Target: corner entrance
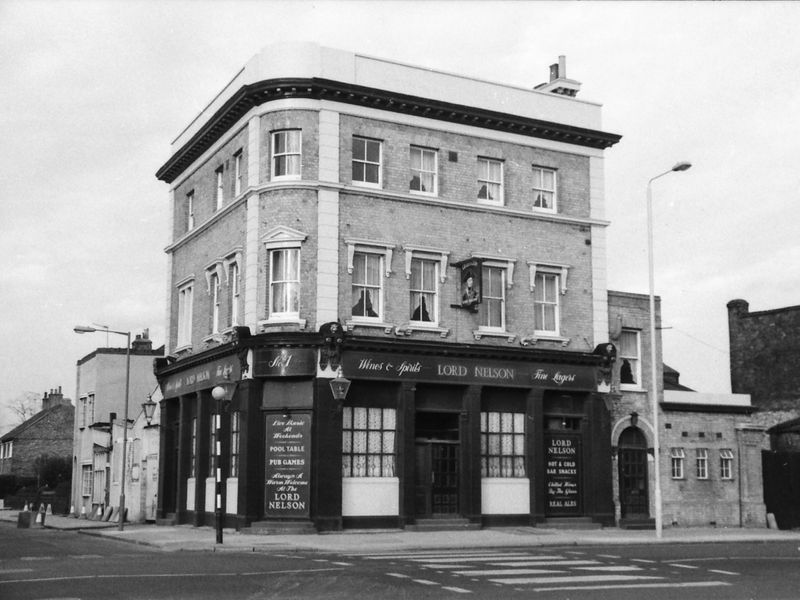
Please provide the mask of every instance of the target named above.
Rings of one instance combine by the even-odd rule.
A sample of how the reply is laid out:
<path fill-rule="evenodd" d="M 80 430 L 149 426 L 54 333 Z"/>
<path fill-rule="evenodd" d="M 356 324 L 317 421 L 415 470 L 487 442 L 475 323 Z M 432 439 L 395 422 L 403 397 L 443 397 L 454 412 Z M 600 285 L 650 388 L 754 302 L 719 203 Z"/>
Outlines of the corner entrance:
<path fill-rule="evenodd" d="M 618 449 L 619 479 L 619 490 L 621 517 L 625 519 L 646 519 L 649 515 L 649 507 L 647 473 L 647 449 L 645 436 L 638 428 L 629 427 L 620 434 Z"/>
<path fill-rule="evenodd" d="M 415 513 L 418 518 L 451 518 L 459 514 L 459 460 L 460 446 L 458 413 L 426 412 L 417 412 L 415 419 Z"/>

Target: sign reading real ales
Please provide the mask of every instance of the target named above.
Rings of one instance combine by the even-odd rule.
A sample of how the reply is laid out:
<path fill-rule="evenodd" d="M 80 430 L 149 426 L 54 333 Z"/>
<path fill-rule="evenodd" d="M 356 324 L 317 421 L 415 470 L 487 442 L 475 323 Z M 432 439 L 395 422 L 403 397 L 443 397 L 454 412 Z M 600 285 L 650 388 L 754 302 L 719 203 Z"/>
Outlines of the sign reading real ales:
<path fill-rule="evenodd" d="M 580 456 L 579 436 L 571 435 L 553 435 L 546 438 L 546 483 L 547 513 L 551 515 L 575 515 L 580 514 Z"/>
<path fill-rule="evenodd" d="M 309 516 L 310 441 L 311 416 L 307 414 L 295 414 L 288 416 L 277 414 L 266 414 L 266 461 L 265 512 L 267 516 L 281 518 L 300 518 Z"/>

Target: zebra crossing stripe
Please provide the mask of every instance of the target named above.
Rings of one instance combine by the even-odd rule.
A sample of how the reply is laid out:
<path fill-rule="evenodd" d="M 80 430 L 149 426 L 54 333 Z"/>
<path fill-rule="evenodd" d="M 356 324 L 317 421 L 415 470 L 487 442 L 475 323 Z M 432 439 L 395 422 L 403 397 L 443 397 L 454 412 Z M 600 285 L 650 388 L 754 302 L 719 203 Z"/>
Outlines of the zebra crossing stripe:
<path fill-rule="evenodd" d="M 598 565 L 600 561 L 591 560 L 548 560 L 544 561 L 534 560 L 526 560 L 522 561 L 518 560 L 505 562 L 491 562 L 490 564 L 497 566 L 513 567 L 556 566 Z"/>
<path fill-rule="evenodd" d="M 535 592 L 564 591 L 589 590 L 610 590 L 671 588 L 709 587 L 730 586 L 730 583 L 718 581 L 706 581 L 704 582 L 693 582 L 671 583 L 664 582 L 615 585 L 572 586 L 540 587 L 530 589 Z"/>
<path fill-rule="evenodd" d="M 530 569 L 494 569 L 490 570 L 481 570 L 459 571 L 454 571 L 453 574 L 468 576 L 489 576 L 506 575 L 510 576 L 529 575 L 538 575 L 564 573 L 568 571 L 562 570 Z"/>
<path fill-rule="evenodd" d="M 577 576 L 535 577 L 509 578 L 489 579 L 492 583 L 497 583 L 514 585 L 533 584 L 586 583 L 614 582 L 645 580 L 656 580 L 664 578 L 657 576 L 627 575 L 579 575 Z"/>
<path fill-rule="evenodd" d="M 492 555 L 461 557 L 445 556 L 414 558 L 408 559 L 412 562 L 422 562 L 431 564 L 440 563 L 445 563 L 450 564 L 462 562 L 486 562 L 487 560 L 498 559 L 519 559 L 530 556 L 526 554 L 511 554 L 507 555 L 497 554 L 490 554 Z"/>

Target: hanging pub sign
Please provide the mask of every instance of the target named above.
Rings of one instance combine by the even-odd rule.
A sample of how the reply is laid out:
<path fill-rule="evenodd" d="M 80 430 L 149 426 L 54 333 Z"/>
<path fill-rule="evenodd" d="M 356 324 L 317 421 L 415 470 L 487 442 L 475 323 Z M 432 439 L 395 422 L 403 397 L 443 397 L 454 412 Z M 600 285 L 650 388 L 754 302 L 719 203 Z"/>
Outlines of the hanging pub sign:
<path fill-rule="evenodd" d="M 451 307 L 464 309 L 473 312 L 477 312 L 478 306 L 482 301 L 482 259 L 478 258 L 471 258 L 452 264 L 459 269 L 459 277 L 457 278 L 459 303 L 451 305 Z"/>

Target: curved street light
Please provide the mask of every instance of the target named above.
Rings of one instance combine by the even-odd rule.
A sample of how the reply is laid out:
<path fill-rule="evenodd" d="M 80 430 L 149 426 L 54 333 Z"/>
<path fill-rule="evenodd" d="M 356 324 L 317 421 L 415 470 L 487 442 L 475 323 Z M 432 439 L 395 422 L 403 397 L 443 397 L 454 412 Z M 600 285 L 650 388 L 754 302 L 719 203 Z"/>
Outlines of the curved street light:
<path fill-rule="evenodd" d="M 682 161 L 675 164 L 671 169 L 653 177 L 647 183 L 647 223 L 648 245 L 649 295 L 650 345 L 651 384 L 650 389 L 650 400 L 653 423 L 654 477 L 654 493 L 656 537 L 661 538 L 663 529 L 662 496 L 660 473 L 660 445 L 659 436 L 657 364 L 655 303 L 654 280 L 652 188 L 653 181 L 672 172 L 680 172 L 688 170 L 692 165 L 687 161 Z"/>
<path fill-rule="evenodd" d="M 125 490 L 126 468 L 126 453 L 128 421 L 129 392 L 130 384 L 130 365 L 131 335 L 130 331 L 118 331 L 112 330 L 106 327 L 99 328 L 90 326 L 82 326 L 78 325 L 73 328 L 75 333 L 81 334 L 99 332 L 112 333 L 126 336 L 127 340 L 126 345 L 126 377 L 124 401 L 124 412 L 123 435 L 122 452 L 121 456 L 122 462 L 122 467 L 120 491 L 120 499 L 118 528 L 121 532 L 124 528 L 125 512 Z"/>

